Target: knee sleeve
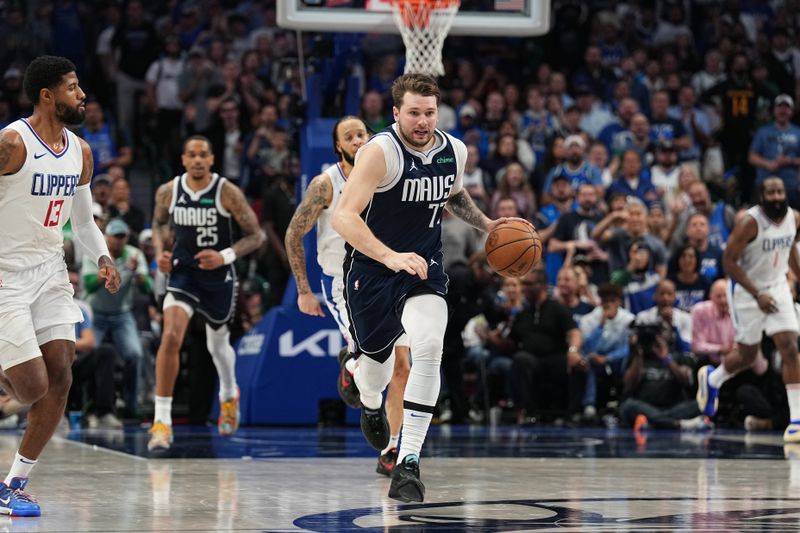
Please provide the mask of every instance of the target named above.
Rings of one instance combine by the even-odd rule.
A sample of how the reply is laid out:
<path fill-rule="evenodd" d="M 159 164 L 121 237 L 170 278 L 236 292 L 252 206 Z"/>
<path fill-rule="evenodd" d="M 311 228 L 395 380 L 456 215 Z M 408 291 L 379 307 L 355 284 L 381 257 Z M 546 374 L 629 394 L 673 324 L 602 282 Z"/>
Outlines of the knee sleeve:
<path fill-rule="evenodd" d="M 376 409 L 380 407 L 382 403 L 382 393 L 390 382 L 394 368 L 394 353 L 392 352 L 388 359 L 381 363 L 362 355 L 359 359 L 354 377 L 360 393 L 362 404 L 371 409 Z"/>
<path fill-rule="evenodd" d="M 440 367 L 443 348 L 444 335 L 447 323 L 447 305 L 442 297 L 430 294 L 423 294 L 409 299 L 405 304 L 401 320 L 408 337 L 412 356 L 412 364 L 404 398 L 406 406 L 410 405 L 415 409 L 432 412 L 440 391 Z"/>

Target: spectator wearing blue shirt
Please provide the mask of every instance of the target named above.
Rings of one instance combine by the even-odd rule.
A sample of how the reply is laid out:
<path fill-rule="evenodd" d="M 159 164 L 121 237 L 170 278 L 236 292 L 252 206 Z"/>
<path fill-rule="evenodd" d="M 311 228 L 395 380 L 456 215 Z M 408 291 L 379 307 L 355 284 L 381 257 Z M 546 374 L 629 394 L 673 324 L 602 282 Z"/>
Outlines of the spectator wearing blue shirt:
<path fill-rule="evenodd" d="M 569 181 L 573 191 L 577 190 L 578 186 L 584 183 L 589 183 L 599 188 L 602 187 L 602 174 L 600 170 L 586 160 L 586 142 L 581 135 L 570 135 L 564 141 L 564 148 L 566 152 L 566 158 L 565 162 L 553 168 L 546 177 L 543 189 L 543 198 L 547 200 L 554 181 L 556 177 L 564 177 Z"/>
<path fill-rule="evenodd" d="M 539 87 L 534 86 L 528 89 L 526 97 L 527 107 L 519 120 L 518 129 L 521 138 L 525 139 L 530 145 L 534 153 L 537 163 L 544 160 L 547 147 L 548 140 L 555 130 L 557 126 L 557 122 L 549 111 L 545 107 L 545 100 L 542 91 Z"/>
<path fill-rule="evenodd" d="M 682 122 L 673 118 L 668 115 L 669 101 L 669 96 L 666 91 L 660 90 L 652 94 L 650 105 L 651 109 L 650 122 L 652 139 L 662 139 L 669 140 L 680 150 L 685 150 L 689 149 L 691 145 L 691 141 Z"/>
<path fill-rule="evenodd" d="M 678 105 L 670 107 L 667 115 L 673 119 L 681 121 L 688 134 L 690 142 L 689 148 L 680 151 L 680 160 L 700 160 L 703 152 L 711 143 L 711 121 L 709 115 L 702 109 L 696 106 L 697 96 L 692 85 L 681 86 L 678 97 Z"/>
<path fill-rule="evenodd" d="M 555 177 L 548 196 L 552 201 L 544 205 L 539 211 L 534 222 L 545 246 L 544 261 L 549 283 L 554 285 L 558 272 L 562 266 L 564 258 L 562 252 L 550 252 L 547 244 L 554 233 L 562 216 L 572 212 L 575 208 L 574 193 L 569 181 L 565 175 L 560 175 Z"/>
<path fill-rule="evenodd" d="M 616 115 L 616 120 L 605 126 L 600 132 L 597 137 L 608 149 L 610 153 L 614 151 L 615 147 L 621 146 L 625 146 L 627 140 L 623 139 L 617 140 L 618 135 L 622 135 L 630 129 L 631 120 L 639 111 L 639 107 L 637 101 L 630 97 L 624 97 L 619 103 Z"/>
<path fill-rule="evenodd" d="M 768 176 L 778 176 L 783 180 L 790 205 L 796 209 L 800 208 L 800 193 L 798 193 L 798 167 L 800 167 L 800 128 L 794 125 L 790 121 L 794 111 L 794 102 L 791 96 L 782 93 L 774 99 L 774 123 L 763 126 L 757 130 L 750 147 L 748 160 L 756 169 L 756 180 L 758 185 Z"/>
<path fill-rule="evenodd" d="M 489 154 L 490 138 L 487 132 L 478 126 L 477 117 L 477 111 L 473 105 L 466 103 L 458 111 L 458 117 L 456 127 L 448 133 L 463 141 L 466 144 L 472 144 L 478 147 L 482 159 L 487 158 Z"/>
<path fill-rule="evenodd" d="M 628 263 L 625 268 L 612 272 L 611 282 L 623 287 L 624 305 L 633 315 L 655 306 L 655 295 L 658 284 L 662 277 L 650 266 L 652 253 L 647 242 L 642 239 L 631 244 L 628 250 Z"/>
<path fill-rule="evenodd" d="M 622 193 L 628 196 L 633 196 L 639 199 L 643 202 L 647 203 L 658 199 L 658 194 L 648 175 L 642 174 L 642 163 L 640 155 L 634 150 L 630 149 L 623 154 L 622 159 L 620 175 L 608 188 L 606 195 L 608 197 L 615 193 Z"/>

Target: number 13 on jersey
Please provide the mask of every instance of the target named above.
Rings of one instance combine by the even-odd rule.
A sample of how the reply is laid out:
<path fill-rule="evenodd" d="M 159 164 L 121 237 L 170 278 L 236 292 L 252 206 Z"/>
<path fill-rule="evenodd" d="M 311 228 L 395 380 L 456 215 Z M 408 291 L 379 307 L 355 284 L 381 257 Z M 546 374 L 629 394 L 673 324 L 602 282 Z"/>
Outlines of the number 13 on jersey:
<path fill-rule="evenodd" d="M 54 227 L 59 225 L 61 213 L 64 201 L 63 199 L 59 200 L 53 200 L 49 203 L 46 216 L 45 215 L 44 226 L 47 227 Z"/>

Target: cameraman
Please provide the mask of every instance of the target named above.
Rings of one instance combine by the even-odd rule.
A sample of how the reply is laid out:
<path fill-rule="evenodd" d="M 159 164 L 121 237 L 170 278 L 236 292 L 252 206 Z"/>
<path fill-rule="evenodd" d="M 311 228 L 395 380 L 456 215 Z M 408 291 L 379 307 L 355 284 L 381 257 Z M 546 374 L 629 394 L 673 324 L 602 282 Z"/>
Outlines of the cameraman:
<path fill-rule="evenodd" d="M 661 428 L 692 430 L 710 429 L 712 425 L 709 418 L 701 415 L 695 400 L 689 398 L 687 388 L 691 385 L 692 369 L 683 359 L 683 355 L 670 353 L 661 325 L 637 325 L 631 338 L 629 364 L 623 378 L 625 399 L 620 406 L 620 415 L 622 424 L 640 429 L 650 426 Z"/>

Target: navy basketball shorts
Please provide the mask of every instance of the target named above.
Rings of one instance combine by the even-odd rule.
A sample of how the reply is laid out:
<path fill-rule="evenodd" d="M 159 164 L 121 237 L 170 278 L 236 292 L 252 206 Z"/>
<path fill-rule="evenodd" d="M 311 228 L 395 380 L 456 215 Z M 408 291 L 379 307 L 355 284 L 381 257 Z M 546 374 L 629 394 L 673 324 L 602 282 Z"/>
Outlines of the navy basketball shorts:
<path fill-rule="evenodd" d="M 227 265 L 218 269 L 207 271 L 196 268 L 176 267 L 170 273 L 167 285 L 167 292 L 178 301 L 186 304 L 194 310 L 201 314 L 212 324 L 223 324 L 228 322 L 232 317 L 236 301 L 236 274 L 233 265 Z"/>
<path fill-rule="evenodd" d="M 408 298 L 420 294 L 436 294 L 446 296 L 448 279 L 441 265 L 441 254 L 437 254 L 436 259 L 429 267 L 427 281 L 402 271 L 394 274 L 376 273 L 370 269 L 360 268 L 355 262 L 345 274 L 345 287 L 344 291 L 347 311 L 350 321 L 350 329 L 357 353 L 365 355 L 378 362 L 383 363 L 391 356 L 395 342 L 404 332 L 401 320 L 404 305 Z"/>

